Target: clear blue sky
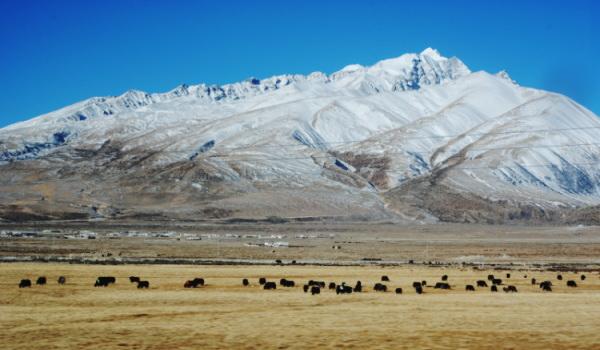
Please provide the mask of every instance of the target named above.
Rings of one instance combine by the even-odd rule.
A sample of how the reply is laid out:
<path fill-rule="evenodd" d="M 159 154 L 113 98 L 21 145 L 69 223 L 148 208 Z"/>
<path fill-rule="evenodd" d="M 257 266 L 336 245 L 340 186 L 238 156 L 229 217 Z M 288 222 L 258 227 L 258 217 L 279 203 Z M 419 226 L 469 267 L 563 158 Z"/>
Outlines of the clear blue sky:
<path fill-rule="evenodd" d="M 557 1 L 413 1 L 282 1 L 117 1 L 101 0 L 54 1 L 0 0 L 0 126 L 33 117 L 92 96 L 117 95 L 131 88 L 154 92 L 166 91 L 182 83 L 228 83 L 254 76 L 260 78 L 283 73 L 307 73 L 318 70 L 330 73 L 350 63 L 368 64 L 408 52 L 418 52 L 430 45 L 446 56 L 458 56 L 473 70 L 498 71 L 505 68 L 520 84 L 564 93 L 600 115 L 600 23 L 600 1 L 585 0 Z"/>

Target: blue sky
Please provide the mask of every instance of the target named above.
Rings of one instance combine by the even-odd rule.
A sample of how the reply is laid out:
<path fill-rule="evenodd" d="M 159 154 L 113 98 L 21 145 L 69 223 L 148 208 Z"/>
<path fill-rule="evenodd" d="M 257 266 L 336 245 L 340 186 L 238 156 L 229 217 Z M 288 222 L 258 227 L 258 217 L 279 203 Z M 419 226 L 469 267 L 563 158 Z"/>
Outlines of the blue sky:
<path fill-rule="evenodd" d="M 436 48 L 445 56 L 458 56 L 473 70 L 497 71 L 504 69 L 522 85 L 561 92 L 600 115 L 600 70 L 597 61 L 600 56 L 600 1 L 466 1 L 338 1 L 136 1 L 119 0 L 54 1 L 0 0 L 0 127 L 36 116 L 92 96 L 117 95 L 131 88 L 154 92 L 169 90 L 182 83 L 228 83 L 254 76 L 259 78 L 285 73 L 333 72 L 350 63 L 368 64 L 408 52 L 418 52 L 429 46 Z"/>

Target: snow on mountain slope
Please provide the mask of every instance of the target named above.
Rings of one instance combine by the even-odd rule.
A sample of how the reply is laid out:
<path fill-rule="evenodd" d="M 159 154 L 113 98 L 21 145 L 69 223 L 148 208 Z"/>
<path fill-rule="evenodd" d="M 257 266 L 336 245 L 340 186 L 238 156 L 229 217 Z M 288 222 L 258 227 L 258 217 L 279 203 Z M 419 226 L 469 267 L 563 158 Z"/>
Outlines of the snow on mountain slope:
<path fill-rule="evenodd" d="M 0 130 L 0 167 L 8 176 L 0 186 L 7 189 L 17 184 L 30 189 L 27 195 L 6 194 L 0 200 L 4 205 L 16 200 L 37 207 L 45 205 L 34 198 L 86 206 L 99 206 L 161 211 L 160 194 L 180 211 L 195 213 L 202 208 L 225 210 L 226 215 L 256 216 L 261 214 L 390 217 L 432 219 L 426 208 L 416 213 L 411 208 L 391 209 L 384 192 L 410 185 L 412 180 L 430 178 L 432 184 L 492 201 L 508 201 L 549 208 L 600 204 L 600 123 L 597 116 L 564 96 L 519 86 L 504 71 L 494 75 L 483 72 L 471 72 L 458 58 L 445 58 L 430 47 L 419 54 L 407 54 L 366 67 L 354 63 L 333 74 L 283 75 L 261 80 L 253 78 L 224 86 L 182 85 L 166 93 L 151 94 L 132 90 L 116 97 L 93 98 Z M 61 196 L 41 195 L 40 184 L 50 182 L 61 188 Z M 33 182 L 23 177 L 28 168 L 47 171 Z M 145 198 L 142 205 L 127 197 L 137 195 Z"/>

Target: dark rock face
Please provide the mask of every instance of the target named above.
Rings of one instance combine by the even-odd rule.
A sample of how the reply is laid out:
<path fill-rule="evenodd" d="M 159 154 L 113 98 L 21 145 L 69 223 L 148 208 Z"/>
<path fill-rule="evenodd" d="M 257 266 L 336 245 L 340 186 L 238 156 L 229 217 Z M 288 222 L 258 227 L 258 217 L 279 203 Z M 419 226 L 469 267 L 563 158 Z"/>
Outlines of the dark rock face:
<path fill-rule="evenodd" d="M 3 162 L 9 162 L 36 158 L 40 153 L 65 144 L 70 133 L 66 131 L 60 131 L 52 134 L 49 141 L 32 143 L 25 144 L 21 149 L 9 150 L 0 153 L 0 164 Z"/>
<path fill-rule="evenodd" d="M 539 223 L 566 224 L 582 223 L 591 224 L 600 224 L 600 213 L 599 206 L 578 208 L 544 208 L 536 205 L 502 200 L 494 201 L 469 193 L 460 193 L 439 182 L 435 173 L 429 176 L 409 181 L 385 193 L 385 197 L 391 202 L 393 207 L 394 203 L 408 203 L 412 207 L 425 210 L 441 220 L 446 222 L 499 224 L 518 223 L 534 224 Z"/>

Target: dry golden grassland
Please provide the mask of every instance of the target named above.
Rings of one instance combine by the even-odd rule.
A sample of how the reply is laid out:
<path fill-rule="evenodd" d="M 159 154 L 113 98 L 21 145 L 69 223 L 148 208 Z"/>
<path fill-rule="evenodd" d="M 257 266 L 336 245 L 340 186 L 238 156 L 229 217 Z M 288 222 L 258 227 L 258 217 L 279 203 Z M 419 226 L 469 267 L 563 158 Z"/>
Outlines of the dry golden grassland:
<path fill-rule="evenodd" d="M 219 349 L 312 348 L 404 349 L 440 348 L 451 349 L 600 349 L 600 275 L 596 272 L 587 272 L 585 281 L 580 280 L 581 273 L 562 273 L 564 280 L 557 281 L 556 272 L 510 271 L 512 279 L 507 280 L 503 271 L 418 266 L 384 267 L 252 266 L 233 266 L 129 265 L 115 266 L 21 263 L 0 264 L 0 349 Z M 360 279 L 368 291 L 359 294 L 339 295 L 326 289 L 316 296 L 303 293 L 301 285 L 310 279 L 354 283 Z M 486 277 L 488 273 L 494 274 L 520 289 L 517 294 L 492 293 L 486 288 L 477 288 L 477 292 L 465 292 L 464 287 Z M 417 295 L 411 286 L 413 281 L 426 280 L 431 285 L 446 273 L 453 288 L 450 292 L 426 288 L 424 295 Z M 263 276 L 276 281 L 283 277 L 297 281 L 297 287 L 265 291 L 258 286 L 257 279 Z M 17 287 L 20 278 L 30 278 L 35 283 L 36 276 L 47 276 L 48 285 L 21 289 Z M 550 294 L 530 285 L 530 277 L 552 280 L 556 286 Z M 102 275 L 117 276 L 117 284 L 105 288 L 93 288 L 95 278 Z M 389 276 L 391 292 L 377 293 L 371 289 L 383 274 Z M 131 275 L 138 275 L 150 282 L 150 290 L 139 290 L 126 279 Z M 205 277 L 206 287 L 194 289 L 183 289 L 184 281 L 195 277 Z M 67 285 L 60 286 L 55 282 L 60 274 L 67 277 Z M 568 279 L 576 280 L 579 288 L 566 288 Z M 251 287 L 243 287 L 240 280 L 245 277 L 250 279 Z M 394 287 L 403 287 L 403 295 L 393 294 Z"/>

